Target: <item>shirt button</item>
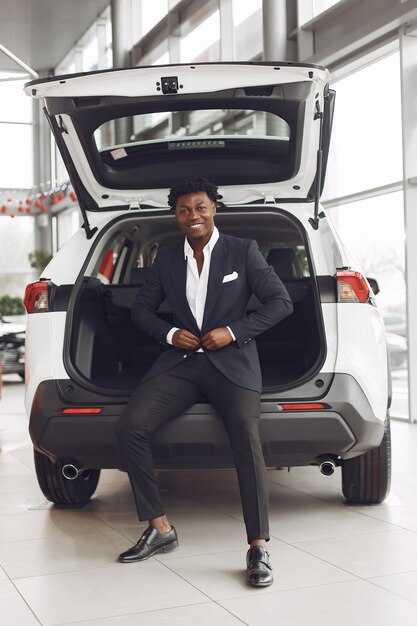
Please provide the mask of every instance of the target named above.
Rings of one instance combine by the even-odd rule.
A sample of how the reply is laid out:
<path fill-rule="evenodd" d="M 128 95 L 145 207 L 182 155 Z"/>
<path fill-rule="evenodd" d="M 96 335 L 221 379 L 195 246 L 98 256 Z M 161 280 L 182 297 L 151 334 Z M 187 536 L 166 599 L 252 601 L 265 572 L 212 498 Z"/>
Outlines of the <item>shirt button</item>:
<path fill-rule="evenodd" d="M 182 357 L 183 359 L 187 358 L 188 355 L 187 354 L 183 354 Z"/>

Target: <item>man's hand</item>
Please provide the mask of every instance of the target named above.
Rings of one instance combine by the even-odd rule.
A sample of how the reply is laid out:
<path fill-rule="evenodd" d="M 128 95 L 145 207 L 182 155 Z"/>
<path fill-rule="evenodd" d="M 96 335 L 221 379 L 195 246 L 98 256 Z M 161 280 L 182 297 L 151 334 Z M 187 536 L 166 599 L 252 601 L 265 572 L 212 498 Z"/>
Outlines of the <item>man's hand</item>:
<path fill-rule="evenodd" d="M 172 339 L 172 345 L 177 348 L 191 350 L 197 350 L 200 346 L 200 338 L 196 336 L 188 331 L 184 329 L 179 329 L 173 334 Z"/>
<path fill-rule="evenodd" d="M 202 337 L 201 342 L 202 346 L 207 350 L 216 350 L 224 347 L 231 343 L 232 343 L 233 339 L 227 327 L 213 329 Z"/>

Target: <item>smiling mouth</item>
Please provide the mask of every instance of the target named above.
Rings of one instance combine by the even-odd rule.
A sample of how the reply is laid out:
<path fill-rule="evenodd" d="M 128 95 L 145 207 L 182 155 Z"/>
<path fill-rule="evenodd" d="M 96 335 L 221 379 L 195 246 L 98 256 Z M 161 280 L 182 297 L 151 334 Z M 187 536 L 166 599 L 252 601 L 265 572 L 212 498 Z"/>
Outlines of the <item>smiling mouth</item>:
<path fill-rule="evenodd" d="M 198 224 L 193 224 L 189 225 L 189 229 L 190 228 L 194 230 L 196 230 L 202 227 L 205 224 L 200 223 Z"/>

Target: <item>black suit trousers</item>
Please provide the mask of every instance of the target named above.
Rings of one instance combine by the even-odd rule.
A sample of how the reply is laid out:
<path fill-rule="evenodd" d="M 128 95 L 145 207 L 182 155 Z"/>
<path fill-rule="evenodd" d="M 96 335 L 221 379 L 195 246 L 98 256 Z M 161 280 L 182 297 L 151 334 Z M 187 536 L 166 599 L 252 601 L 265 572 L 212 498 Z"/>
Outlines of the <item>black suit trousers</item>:
<path fill-rule="evenodd" d="M 221 417 L 230 441 L 237 473 L 248 542 L 254 539 L 269 539 L 268 516 L 268 493 L 266 471 L 259 435 L 260 393 L 238 386 L 221 374 L 202 352 L 191 355 L 180 364 L 166 372 L 148 379 L 139 385 L 130 399 L 117 424 L 117 434 L 121 453 L 126 461 L 128 473 L 140 520 L 148 520 L 165 514 L 155 477 L 150 442 L 151 434 L 161 425 L 179 415 L 196 402 L 203 393 Z"/>

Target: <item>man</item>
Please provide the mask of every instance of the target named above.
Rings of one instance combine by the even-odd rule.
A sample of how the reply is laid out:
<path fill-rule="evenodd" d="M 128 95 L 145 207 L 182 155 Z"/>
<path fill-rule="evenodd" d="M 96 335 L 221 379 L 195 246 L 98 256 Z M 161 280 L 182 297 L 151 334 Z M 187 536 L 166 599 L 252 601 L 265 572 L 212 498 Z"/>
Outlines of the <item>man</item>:
<path fill-rule="evenodd" d="M 150 277 L 139 291 L 132 309 L 132 320 L 147 334 L 172 346 L 157 359 L 132 396 L 119 420 L 117 430 L 121 451 L 124 456 L 140 520 L 148 520 L 149 526 L 134 547 L 119 556 L 119 561 L 124 563 L 144 560 L 156 553 L 171 550 L 178 546 L 178 538 L 163 509 L 154 475 L 152 457 L 149 442 L 151 434 L 157 427 L 180 414 L 197 401 L 203 392 L 221 417 L 230 440 L 236 467 L 249 548 L 247 555 L 247 582 L 255 586 L 269 586 L 273 580 L 266 543 L 269 539 L 267 478 L 258 429 L 260 406 L 261 378 L 259 362 L 254 337 L 276 324 L 292 312 L 292 303 L 283 284 L 259 252 L 255 241 L 220 234 L 214 224 L 218 195 L 216 186 L 203 178 L 189 178 L 176 184 L 171 189 L 167 200 L 186 239 L 173 247 L 159 250 Z M 173 312 L 173 326 L 158 316 L 157 310 L 165 298 Z M 257 311 L 247 314 L 247 302 L 253 292 L 263 304 Z"/>

